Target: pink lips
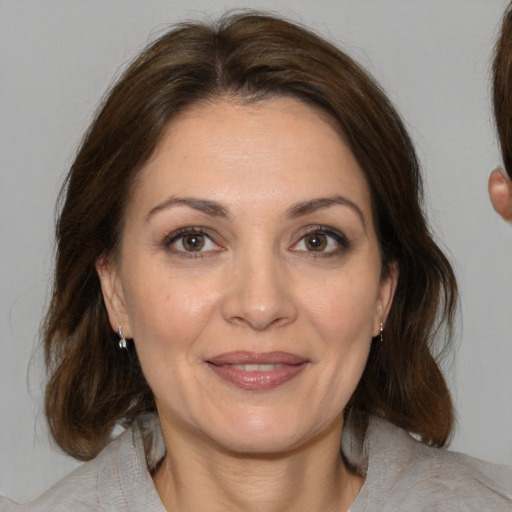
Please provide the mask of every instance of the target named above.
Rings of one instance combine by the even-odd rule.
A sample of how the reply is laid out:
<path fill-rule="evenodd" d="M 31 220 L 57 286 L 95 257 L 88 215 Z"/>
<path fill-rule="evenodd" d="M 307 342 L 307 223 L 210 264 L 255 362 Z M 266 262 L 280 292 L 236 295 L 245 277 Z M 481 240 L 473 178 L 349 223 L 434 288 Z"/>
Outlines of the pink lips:
<path fill-rule="evenodd" d="M 244 390 L 257 391 L 264 391 L 276 388 L 292 379 L 305 369 L 309 361 L 301 356 L 286 352 L 278 352 L 256 353 L 245 351 L 237 351 L 218 355 L 206 361 L 209 367 L 222 379 Z"/>

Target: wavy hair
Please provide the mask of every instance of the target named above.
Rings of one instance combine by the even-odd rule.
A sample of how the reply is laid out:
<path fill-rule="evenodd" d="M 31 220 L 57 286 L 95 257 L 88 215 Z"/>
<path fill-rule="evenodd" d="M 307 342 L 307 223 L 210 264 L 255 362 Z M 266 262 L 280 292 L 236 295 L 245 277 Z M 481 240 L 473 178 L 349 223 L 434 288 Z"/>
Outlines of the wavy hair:
<path fill-rule="evenodd" d="M 130 65 L 107 94 L 82 141 L 63 188 L 56 232 L 57 245 L 55 277 L 52 297 L 42 330 L 49 378 L 46 390 L 46 414 L 53 436 L 62 449 L 77 459 L 91 459 L 107 444 L 116 423 L 129 424 L 142 412 L 156 410 L 153 397 L 142 372 L 132 343 L 127 353 L 117 350 L 117 338 L 108 320 L 95 265 L 97 259 L 116 255 L 127 201 L 136 177 L 154 151 L 164 130 L 179 113 L 199 102 L 229 96 L 246 103 L 274 96 L 288 96 L 301 100 L 325 113 L 338 129 L 365 174 L 369 186 L 384 275 L 393 263 L 399 267 L 398 283 L 382 342 L 373 342 L 366 369 L 347 408 L 347 413 L 376 414 L 417 435 L 426 444 L 441 446 L 448 440 L 453 424 L 453 409 L 450 394 L 437 361 L 436 337 L 448 344 L 457 302 L 457 286 L 452 268 L 430 233 L 422 208 L 422 179 L 415 151 L 399 115 L 376 83 L 349 56 L 305 27 L 273 16 L 254 12 L 227 15 L 215 23 L 194 22 L 177 25 L 149 46 Z M 446 336 L 437 336 L 441 325 Z"/>

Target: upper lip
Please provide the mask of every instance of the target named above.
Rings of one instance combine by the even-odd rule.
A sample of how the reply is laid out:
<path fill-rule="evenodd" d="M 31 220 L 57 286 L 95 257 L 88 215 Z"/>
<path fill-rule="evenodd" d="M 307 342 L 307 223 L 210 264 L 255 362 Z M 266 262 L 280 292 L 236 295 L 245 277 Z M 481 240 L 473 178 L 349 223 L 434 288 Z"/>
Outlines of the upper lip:
<path fill-rule="evenodd" d="M 233 351 L 220 354 L 210 358 L 206 362 L 219 366 L 226 365 L 260 364 L 273 364 L 296 365 L 304 363 L 308 361 L 308 359 L 293 353 L 279 351 L 265 352 L 261 353 L 246 351 Z"/>

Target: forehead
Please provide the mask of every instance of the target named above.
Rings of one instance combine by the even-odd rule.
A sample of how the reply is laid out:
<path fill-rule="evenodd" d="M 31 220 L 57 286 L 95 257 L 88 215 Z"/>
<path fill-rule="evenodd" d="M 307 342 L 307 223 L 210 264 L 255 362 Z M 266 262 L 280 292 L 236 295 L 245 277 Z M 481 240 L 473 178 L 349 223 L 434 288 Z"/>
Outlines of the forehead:
<path fill-rule="evenodd" d="M 135 202 L 137 207 L 148 207 L 170 195 L 203 197 L 225 202 L 248 205 L 256 203 L 285 207 L 285 203 L 338 194 L 357 202 L 367 217 L 371 217 L 370 194 L 363 172 L 332 122 L 315 109 L 295 99 L 280 97 L 248 104 L 223 99 L 197 104 L 173 120 L 164 133 L 152 157 L 139 175 L 130 203 Z"/>

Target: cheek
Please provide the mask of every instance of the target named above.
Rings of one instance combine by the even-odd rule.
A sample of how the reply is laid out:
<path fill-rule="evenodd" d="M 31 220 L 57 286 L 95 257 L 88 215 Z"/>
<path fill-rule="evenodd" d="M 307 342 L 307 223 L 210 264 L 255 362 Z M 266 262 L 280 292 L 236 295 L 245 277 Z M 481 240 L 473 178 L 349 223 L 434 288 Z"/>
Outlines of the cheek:
<path fill-rule="evenodd" d="M 375 314 L 379 289 L 377 278 L 367 274 L 358 274 L 354 275 L 341 275 L 309 287 L 301 293 L 303 308 L 308 311 L 308 315 L 318 330 L 322 333 L 325 340 L 333 340 L 345 344 L 350 344 L 371 339 L 373 331 L 373 322 Z"/>
<path fill-rule="evenodd" d="M 134 339 L 140 349 L 148 345 L 155 349 L 157 343 L 162 349 L 171 350 L 192 342 L 200 333 L 209 320 L 218 300 L 218 296 L 212 289 L 212 283 L 201 279 L 194 279 L 192 275 L 186 277 L 153 264 L 145 268 L 151 269 L 138 273 L 135 269 L 132 275 L 142 276 L 142 279 L 129 280 L 125 292 L 127 310 Z"/>

